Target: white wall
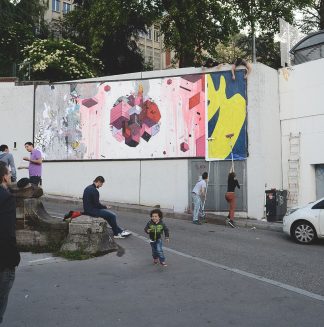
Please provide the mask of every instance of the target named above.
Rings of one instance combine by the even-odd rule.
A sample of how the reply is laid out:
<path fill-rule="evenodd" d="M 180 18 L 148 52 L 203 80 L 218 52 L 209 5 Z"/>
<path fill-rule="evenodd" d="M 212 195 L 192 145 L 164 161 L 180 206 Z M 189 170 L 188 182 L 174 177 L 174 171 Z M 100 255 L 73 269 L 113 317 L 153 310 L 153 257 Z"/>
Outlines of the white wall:
<path fill-rule="evenodd" d="M 46 192 L 52 194 L 81 197 L 84 187 L 90 184 L 96 176 L 103 175 L 107 181 L 100 191 L 103 200 L 152 206 L 158 204 L 162 207 L 173 209 L 178 212 L 186 211 L 188 207 L 188 159 L 178 160 L 107 161 L 77 162 L 44 162 L 43 167 L 43 185 Z M 269 187 L 281 188 L 281 156 L 278 91 L 278 72 L 261 64 L 255 64 L 248 80 L 248 127 L 249 157 L 247 161 L 248 216 L 259 219 L 263 217 L 265 184 Z M 18 150 L 14 153 L 17 165 L 22 163 L 21 158 L 27 154 L 22 145 L 27 141 L 32 140 L 33 128 L 33 86 L 21 86 L 17 87 L 12 85 L 4 87 L 0 85 L 0 109 L 1 121 L 3 126 L 0 130 L 0 143 L 7 143 L 11 149 L 15 140 Z M 186 73 L 212 72 L 216 69 L 187 68 L 179 70 L 165 71 L 164 75 L 178 75 Z M 164 72 L 149 72 L 141 75 L 144 79 L 155 76 L 162 76 Z M 18 178 L 26 176 L 28 171 L 19 171 Z M 230 69 L 230 65 L 221 69 Z M 119 76 L 119 80 L 127 76 Z M 118 78 L 114 76 L 112 80 Z"/>
<path fill-rule="evenodd" d="M 93 181 L 96 176 L 102 175 L 106 181 L 104 185 L 100 190 L 102 200 L 115 202 L 153 206 L 158 204 L 163 208 L 168 208 L 173 209 L 178 212 L 182 212 L 186 210 L 188 203 L 188 160 L 145 160 L 143 161 L 115 161 L 69 162 L 47 162 L 43 164 L 43 186 L 47 193 L 55 195 L 63 195 L 75 197 L 82 197 L 83 189 Z"/>
<path fill-rule="evenodd" d="M 281 164 L 281 141 L 280 130 L 279 107 L 278 82 L 278 72 L 275 70 L 262 64 L 255 64 L 248 80 L 248 146 L 249 156 L 247 160 L 247 182 L 248 216 L 252 218 L 262 219 L 264 210 L 264 199 L 265 189 L 275 188 L 282 189 Z"/>
<path fill-rule="evenodd" d="M 280 70 L 279 80 L 280 92 L 280 109 L 282 136 L 283 155 L 282 162 L 283 180 L 284 188 L 288 188 L 288 180 L 287 176 L 288 170 L 289 148 L 289 137 L 290 133 L 296 134 L 300 133 L 300 164 L 299 193 L 299 204 L 307 203 L 316 199 L 315 164 L 324 164 L 324 104 L 323 100 L 324 82 L 324 59 L 318 60 L 294 66 L 290 70 L 284 69 Z"/>
<path fill-rule="evenodd" d="M 21 165 L 27 166 L 29 164 L 21 159 L 29 154 L 24 147 L 24 142 L 33 141 L 33 104 L 34 86 L 15 86 L 14 83 L 0 83 L 0 144 L 4 144 L 8 145 L 10 151 L 13 155 L 15 162 L 16 168 Z M 28 170 L 19 170 L 16 177 L 20 178 L 28 176 Z M 14 142 L 16 142 L 16 149 L 14 149 Z"/>

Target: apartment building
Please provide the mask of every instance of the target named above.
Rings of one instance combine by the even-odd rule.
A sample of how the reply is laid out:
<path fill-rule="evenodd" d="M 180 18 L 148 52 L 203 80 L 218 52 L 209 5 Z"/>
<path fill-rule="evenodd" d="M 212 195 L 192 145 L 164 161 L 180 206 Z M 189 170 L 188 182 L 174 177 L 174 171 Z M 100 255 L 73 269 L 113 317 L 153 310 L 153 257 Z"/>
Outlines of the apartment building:
<path fill-rule="evenodd" d="M 137 42 L 138 46 L 141 50 L 145 59 L 145 62 L 152 65 L 153 70 L 160 70 L 172 67 L 172 55 L 170 51 L 164 50 L 163 35 L 160 31 L 159 25 L 153 25 L 147 29 L 147 33 L 140 33 L 139 38 Z"/>
<path fill-rule="evenodd" d="M 74 0 L 49 0 L 48 3 L 48 8 L 44 15 L 44 19 L 49 23 L 54 36 L 59 37 L 61 35 L 58 24 L 59 20 L 63 18 L 63 15 L 73 10 L 74 4 L 73 5 Z"/>

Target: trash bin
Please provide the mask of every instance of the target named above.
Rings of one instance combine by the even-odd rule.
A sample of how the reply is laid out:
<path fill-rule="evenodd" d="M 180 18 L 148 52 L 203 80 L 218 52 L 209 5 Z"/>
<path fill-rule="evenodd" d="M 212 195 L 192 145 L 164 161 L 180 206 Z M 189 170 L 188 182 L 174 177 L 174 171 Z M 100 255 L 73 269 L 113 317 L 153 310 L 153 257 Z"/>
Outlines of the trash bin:
<path fill-rule="evenodd" d="M 286 213 L 287 209 L 287 190 L 282 190 L 270 189 L 272 190 L 267 190 L 265 191 L 266 195 L 266 213 L 267 221 L 271 222 L 282 221 L 283 218 Z"/>

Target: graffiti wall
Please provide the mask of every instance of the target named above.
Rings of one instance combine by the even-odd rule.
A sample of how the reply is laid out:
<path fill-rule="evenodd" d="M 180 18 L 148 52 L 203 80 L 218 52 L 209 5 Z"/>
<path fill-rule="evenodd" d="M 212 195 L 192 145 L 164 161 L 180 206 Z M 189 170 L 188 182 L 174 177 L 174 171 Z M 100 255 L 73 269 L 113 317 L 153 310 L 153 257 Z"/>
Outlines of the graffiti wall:
<path fill-rule="evenodd" d="M 35 107 L 35 143 L 43 152 L 46 160 L 75 160 L 128 159 L 204 157 L 208 160 L 230 160 L 233 154 L 234 160 L 244 160 L 247 155 L 246 116 L 246 81 L 243 76 L 243 71 L 237 71 L 234 81 L 229 70 L 210 74 L 200 74 L 142 80 L 106 82 L 101 83 L 60 84 L 49 86 L 38 86 L 36 90 Z"/>
<path fill-rule="evenodd" d="M 47 160 L 121 159 L 152 158 L 205 157 L 205 105 L 206 101 L 205 92 L 205 76 L 200 74 L 176 77 L 131 81 L 77 84 L 61 84 L 50 86 L 38 86 L 36 90 L 35 105 L 35 143 L 43 152 Z"/>
<path fill-rule="evenodd" d="M 236 71 L 236 77 L 234 81 L 230 71 L 210 74 L 206 75 L 207 83 L 207 126 L 208 136 L 206 146 L 206 160 L 229 160 L 233 157 L 234 160 L 242 160 L 247 157 L 246 104 L 246 80 L 243 75 L 243 71 Z"/>

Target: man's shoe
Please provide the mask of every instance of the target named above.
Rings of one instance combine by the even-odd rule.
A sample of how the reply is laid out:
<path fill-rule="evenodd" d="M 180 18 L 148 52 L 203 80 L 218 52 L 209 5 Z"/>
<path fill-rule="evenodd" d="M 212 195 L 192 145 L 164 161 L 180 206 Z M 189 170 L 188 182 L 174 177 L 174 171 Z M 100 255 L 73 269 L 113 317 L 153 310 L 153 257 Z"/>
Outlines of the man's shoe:
<path fill-rule="evenodd" d="M 201 225 L 201 222 L 199 220 L 195 220 L 194 219 L 193 224 L 200 225 Z"/>
<path fill-rule="evenodd" d="M 120 233 L 116 235 L 114 235 L 115 240 L 116 239 L 124 239 L 125 237 L 121 235 L 121 233 Z"/>
<path fill-rule="evenodd" d="M 154 263 L 155 265 L 159 263 L 159 260 L 158 259 L 154 259 L 153 261 L 153 265 Z"/>
<path fill-rule="evenodd" d="M 132 233 L 130 231 L 124 230 L 120 233 L 122 235 L 120 236 L 126 237 L 131 235 Z"/>
<path fill-rule="evenodd" d="M 231 228 L 235 228 L 236 227 L 233 221 L 231 219 L 230 221 L 229 219 L 228 224 Z"/>
<path fill-rule="evenodd" d="M 167 267 L 167 264 L 165 262 L 161 262 L 160 265 L 164 267 Z"/>

